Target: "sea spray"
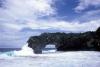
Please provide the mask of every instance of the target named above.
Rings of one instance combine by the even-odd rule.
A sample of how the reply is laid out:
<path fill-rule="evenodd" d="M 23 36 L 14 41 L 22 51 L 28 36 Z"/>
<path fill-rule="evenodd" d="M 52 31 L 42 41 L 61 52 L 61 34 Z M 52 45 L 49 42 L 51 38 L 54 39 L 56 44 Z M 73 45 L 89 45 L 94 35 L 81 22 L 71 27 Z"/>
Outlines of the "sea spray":
<path fill-rule="evenodd" d="M 30 56 L 34 56 L 35 55 L 32 49 L 28 47 L 28 44 L 25 44 L 22 48 L 22 49 L 18 51 L 14 51 L 4 52 L 0 52 L 0 59 L 14 59 L 16 57 L 21 57 Z"/>
<path fill-rule="evenodd" d="M 29 57 L 29 56 L 48 56 L 49 53 L 49 56 L 56 56 L 55 54 L 56 54 L 57 52 L 56 52 L 56 49 L 53 48 L 53 47 L 51 47 L 49 45 L 53 46 L 50 44 L 47 46 L 45 48 L 47 49 L 42 50 L 42 52 L 43 54 L 35 54 L 34 51 L 32 48 L 28 47 L 28 44 L 26 44 L 21 48 L 21 50 L 18 51 L 16 50 L 15 51 L 4 52 L 0 54 L 0 59 L 11 59 L 15 57 L 25 57 L 26 56 Z M 53 48 L 53 49 L 48 49 L 48 46 L 49 46 L 49 48 Z M 58 54 L 57 55 L 58 55 Z"/>
<path fill-rule="evenodd" d="M 33 50 L 29 47 L 28 48 L 28 44 L 25 44 L 20 51 L 14 51 L 14 55 L 17 56 L 33 56 L 34 54 Z"/>

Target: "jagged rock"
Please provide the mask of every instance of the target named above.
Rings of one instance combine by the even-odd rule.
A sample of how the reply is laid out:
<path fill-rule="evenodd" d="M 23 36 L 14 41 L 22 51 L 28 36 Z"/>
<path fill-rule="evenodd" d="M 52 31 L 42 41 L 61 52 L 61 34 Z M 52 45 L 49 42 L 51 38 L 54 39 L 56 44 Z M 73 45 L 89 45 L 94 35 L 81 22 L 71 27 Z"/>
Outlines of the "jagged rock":
<path fill-rule="evenodd" d="M 72 51 L 77 50 L 98 50 L 99 52 L 100 48 L 100 26 L 96 31 L 92 32 L 91 31 L 83 33 L 59 33 L 61 32 L 53 33 L 43 33 L 39 36 L 31 36 L 28 41 L 28 46 L 32 48 L 33 49 L 35 53 L 42 53 L 42 49 L 45 48 L 46 45 L 49 44 L 54 44 L 58 51 L 67 51 L 74 50 Z"/>

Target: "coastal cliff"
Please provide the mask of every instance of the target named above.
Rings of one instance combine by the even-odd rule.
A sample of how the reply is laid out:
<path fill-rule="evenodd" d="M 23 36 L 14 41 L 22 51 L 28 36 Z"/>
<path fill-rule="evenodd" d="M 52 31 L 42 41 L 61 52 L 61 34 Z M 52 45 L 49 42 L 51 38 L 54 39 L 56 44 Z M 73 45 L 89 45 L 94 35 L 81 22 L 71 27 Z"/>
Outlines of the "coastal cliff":
<path fill-rule="evenodd" d="M 42 53 L 42 49 L 45 48 L 46 45 L 50 44 L 54 44 L 55 45 L 57 50 L 60 51 L 70 51 L 85 50 L 89 50 L 100 51 L 100 27 L 95 31 L 90 31 L 82 33 L 63 33 L 59 32 L 53 33 L 42 33 L 41 35 L 37 36 L 31 36 L 27 42 L 28 42 L 28 46 L 32 48 L 34 51 L 34 53 L 38 53 L 36 54 L 41 53 Z"/>

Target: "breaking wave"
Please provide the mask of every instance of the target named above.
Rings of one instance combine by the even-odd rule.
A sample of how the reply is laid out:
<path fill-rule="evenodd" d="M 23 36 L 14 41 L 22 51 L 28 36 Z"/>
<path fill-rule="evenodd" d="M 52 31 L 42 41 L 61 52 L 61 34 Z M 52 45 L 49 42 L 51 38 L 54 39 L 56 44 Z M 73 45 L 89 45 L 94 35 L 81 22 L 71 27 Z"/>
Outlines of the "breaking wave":
<path fill-rule="evenodd" d="M 20 51 L 14 51 L 14 55 L 17 56 L 33 56 L 34 54 L 33 50 L 29 47 L 28 48 L 28 44 L 24 45 Z"/>
<path fill-rule="evenodd" d="M 18 51 L 14 50 L 16 51 L 3 52 L 0 53 L 0 57 L 4 57 L 13 56 L 33 56 L 34 54 L 33 50 L 27 46 L 29 45 L 27 44 L 23 46 L 21 50 Z"/>
<path fill-rule="evenodd" d="M 3 58 L 7 58 L 7 59 L 12 57 L 16 57 L 27 56 L 37 56 L 37 53 L 36 55 L 33 50 L 33 49 L 29 47 L 28 48 L 28 44 L 25 44 L 22 48 L 22 49 L 18 51 L 14 50 L 16 51 L 3 52 L 0 53 L 0 59 Z M 39 54 L 38 55 L 39 56 L 43 56 L 41 55 L 46 54 L 51 54 L 56 52 L 56 49 L 51 49 L 53 50 L 44 50 L 41 52 L 44 54 Z"/>

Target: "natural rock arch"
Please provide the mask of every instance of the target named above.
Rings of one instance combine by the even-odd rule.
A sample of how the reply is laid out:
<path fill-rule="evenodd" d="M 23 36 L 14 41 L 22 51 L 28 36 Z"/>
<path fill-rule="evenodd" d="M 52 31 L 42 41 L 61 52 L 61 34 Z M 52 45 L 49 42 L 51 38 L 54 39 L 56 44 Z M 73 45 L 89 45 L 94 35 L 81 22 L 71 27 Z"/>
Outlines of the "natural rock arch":
<path fill-rule="evenodd" d="M 99 46 L 100 42 L 100 26 L 96 31 L 92 32 L 91 31 L 83 33 L 58 33 L 60 32 L 54 33 L 42 33 L 41 35 L 37 36 L 31 36 L 28 41 L 28 46 L 32 48 L 33 49 L 35 53 L 42 53 L 42 49 L 44 49 L 47 44 L 54 44 L 57 50 L 59 51 L 63 51 L 78 50 L 98 50 L 99 52 L 100 48 L 100 44 Z"/>
<path fill-rule="evenodd" d="M 30 37 L 30 39 L 28 41 L 28 46 L 32 48 L 33 49 L 35 53 L 42 53 L 42 49 L 44 49 L 46 45 L 50 44 L 54 44 L 57 49 L 60 45 L 59 42 L 56 41 L 59 41 L 60 37 L 56 36 L 56 38 L 54 34 L 53 36 L 51 33 L 51 35 L 47 33 L 44 33 L 39 36 L 34 36 Z"/>

